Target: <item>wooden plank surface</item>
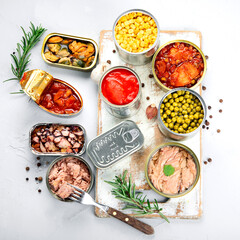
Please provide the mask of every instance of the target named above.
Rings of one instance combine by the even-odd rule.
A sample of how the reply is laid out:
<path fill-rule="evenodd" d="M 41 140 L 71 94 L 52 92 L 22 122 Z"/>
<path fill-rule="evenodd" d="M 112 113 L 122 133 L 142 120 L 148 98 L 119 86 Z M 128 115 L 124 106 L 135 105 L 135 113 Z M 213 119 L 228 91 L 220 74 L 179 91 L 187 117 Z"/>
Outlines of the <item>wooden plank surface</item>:
<path fill-rule="evenodd" d="M 124 65 L 133 68 L 137 73 L 142 81 L 146 85 L 142 89 L 142 103 L 139 112 L 130 119 L 136 122 L 143 133 L 145 140 L 143 148 L 137 152 L 130 156 L 125 158 L 111 167 L 104 170 L 97 169 L 96 176 L 96 200 L 100 203 L 105 204 L 120 210 L 123 208 L 124 204 L 113 197 L 111 193 L 111 187 L 104 180 L 112 181 L 115 175 L 121 174 L 125 169 L 131 174 L 138 190 L 143 190 L 146 195 L 151 199 L 155 198 L 159 201 L 165 215 L 171 218 L 198 219 L 202 214 L 202 204 L 201 183 L 202 179 L 200 175 L 200 180 L 194 189 L 188 194 L 180 198 L 166 200 L 152 191 L 146 182 L 144 170 L 147 158 L 151 151 L 158 145 L 164 142 L 168 142 L 173 140 L 165 138 L 159 130 L 157 125 L 156 120 L 147 120 L 145 112 L 147 106 L 153 103 L 158 106 L 164 92 L 158 87 L 153 78 L 149 78 L 149 74 L 152 73 L 151 68 L 151 63 L 141 66 L 132 66 L 122 61 L 119 57 L 117 53 L 113 53 L 114 45 L 111 31 L 107 30 L 103 30 L 100 34 L 100 45 L 99 62 L 111 61 L 111 66 Z M 197 31 L 160 31 L 160 45 L 172 40 L 181 39 L 188 40 L 201 47 L 202 39 L 201 33 Z M 104 107 L 99 97 L 98 100 L 98 135 L 106 131 L 122 121 L 122 119 L 118 119 L 109 114 Z M 197 135 L 190 139 L 182 142 L 193 150 L 198 157 L 201 165 L 201 130 Z M 105 213 L 96 208 L 95 212 L 98 217 L 108 217 Z M 153 218 L 160 216 L 153 214 L 146 217 Z M 201 94 L 201 86 L 195 90 Z M 132 214 L 129 210 L 125 213 Z M 150 97 L 150 100 L 146 100 L 146 97 Z"/>

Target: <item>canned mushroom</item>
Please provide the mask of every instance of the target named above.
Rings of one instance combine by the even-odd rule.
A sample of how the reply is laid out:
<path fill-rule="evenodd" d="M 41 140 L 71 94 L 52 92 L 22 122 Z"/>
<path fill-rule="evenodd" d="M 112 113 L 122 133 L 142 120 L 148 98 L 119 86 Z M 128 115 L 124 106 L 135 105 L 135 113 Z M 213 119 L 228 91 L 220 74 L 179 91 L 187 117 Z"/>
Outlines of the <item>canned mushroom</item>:
<path fill-rule="evenodd" d="M 125 118 L 133 115 L 140 109 L 141 101 L 141 84 L 140 79 L 136 72 L 129 68 L 124 66 L 117 66 L 110 69 L 104 73 L 100 81 L 99 86 L 100 97 L 104 101 L 107 111 L 116 117 L 121 118 Z"/>

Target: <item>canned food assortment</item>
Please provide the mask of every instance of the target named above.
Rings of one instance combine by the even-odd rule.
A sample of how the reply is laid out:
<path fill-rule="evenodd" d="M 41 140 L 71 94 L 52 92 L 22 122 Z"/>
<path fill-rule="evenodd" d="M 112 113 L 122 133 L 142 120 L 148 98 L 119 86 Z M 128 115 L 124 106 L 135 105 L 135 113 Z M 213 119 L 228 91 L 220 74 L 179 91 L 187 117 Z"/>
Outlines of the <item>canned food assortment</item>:
<path fill-rule="evenodd" d="M 202 98 L 197 93 L 188 89 L 199 85 L 204 76 L 206 69 L 206 63 L 204 55 L 198 47 L 191 43 L 183 40 L 172 41 L 164 45 L 157 51 L 160 31 L 157 21 L 151 14 L 145 11 L 136 9 L 125 12 L 115 22 L 113 28 L 113 38 L 120 57 L 128 63 L 135 65 L 146 64 L 155 55 L 152 61 L 153 75 L 165 92 L 171 89 L 160 101 L 159 110 L 154 104 L 154 110 L 158 117 L 159 130 L 166 136 L 178 140 L 182 140 L 196 133 L 205 119 L 206 115 L 206 106 Z M 187 193 L 196 185 L 200 173 L 200 169 L 197 157 L 190 149 L 183 145 L 175 143 L 168 143 L 157 148 L 149 156 L 146 167 L 146 177 L 150 186 L 159 194 L 169 197 L 178 197 Z M 63 81 L 54 78 L 43 70 L 33 70 L 25 73 L 20 83 L 24 92 L 28 95 L 43 109 L 58 116 L 71 116 L 79 113 L 83 105 L 82 97 L 75 88 Z M 99 85 L 99 94 L 111 115 L 120 118 L 132 117 L 141 107 L 141 80 L 135 71 L 128 67 L 122 66 L 116 66 L 103 73 Z M 143 145 L 144 137 L 140 130 L 133 121 L 126 120 L 90 142 L 87 149 L 88 156 L 98 168 L 107 168 L 121 159 L 140 149 Z M 48 35 L 43 42 L 42 57 L 47 63 L 57 66 L 61 65 L 71 68 L 78 68 L 82 70 L 91 70 L 96 64 L 98 49 L 97 45 L 93 40 L 61 34 L 54 33 Z M 79 125 L 53 124 L 37 124 L 30 132 L 30 146 L 34 154 L 42 155 L 81 154 L 85 151 L 86 138 L 84 128 Z M 49 191 L 57 198 L 65 201 L 74 190 L 67 183 L 73 184 L 86 191 L 90 191 L 93 183 L 93 175 L 90 167 L 84 159 L 74 156 L 67 156 L 56 159 L 50 166 L 46 178 Z M 148 120 L 153 122 L 153 113 L 148 111 Z M 169 157 L 173 154 L 174 158 Z"/>

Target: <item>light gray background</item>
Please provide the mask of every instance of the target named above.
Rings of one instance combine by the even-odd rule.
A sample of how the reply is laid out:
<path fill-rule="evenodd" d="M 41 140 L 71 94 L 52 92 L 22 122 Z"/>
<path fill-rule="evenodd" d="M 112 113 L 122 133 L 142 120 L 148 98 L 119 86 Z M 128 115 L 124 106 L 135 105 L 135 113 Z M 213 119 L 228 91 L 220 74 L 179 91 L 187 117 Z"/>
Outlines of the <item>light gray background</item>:
<path fill-rule="evenodd" d="M 240 190 L 239 125 L 239 95 L 240 17 L 240 1 L 192 1 L 188 0 L 178 1 L 131 1 L 127 0 L 113 1 L 84 1 L 80 0 L 56 1 L 45 0 L 39 1 L 24 1 L 0 0 L 1 53 L 0 64 L 0 94 L 1 98 L 0 107 L 1 124 L 0 143 L 0 240 L 31 239 L 106 239 L 162 239 L 166 240 L 185 239 L 240 239 L 239 217 L 240 213 Z M 42 111 L 24 95 L 10 95 L 9 93 L 20 89 L 18 82 L 1 83 L 6 79 L 12 77 L 10 66 L 10 53 L 14 51 L 17 43 L 22 35 L 20 25 L 27 29 L 31 20 L 36 26 L 40 23 L 49 30 L 44 35 L 57 32 L 92 38 L 99 43 L 99 34 L 102 29 L 111 29 L 114 21 L 119 14 L 131 8 L 141 8 L 151 12 L 158 20 L 162 30 L 199 30 L 203 34 L 203 52 L 209 56 L 207 73 L 203 83 L 208 88 L 203 93 L 203 97 L 212 108 L 208 113 L 214 115 L 210 123 L 210 129 L 203 132 L 203 159 L 211 157 L 213 162 L 203 167 L 203 217 L 199 220 L 171 220 L 171 224 L 164 223 L 160 220 L 144 220 L 155 227 L 155 236 L 147 236 L 114 219 L 100 219 L 95 216 L 92 207 L 84 207 L 74 203 L 63 203 L 55 199 L 49 194 L 44 181 L 37 185 L 34 179 L 37 176 L 45 176 L 47 168 L 45 164 L 50 158 L 41 158 L 43 164 L 40 168 L 36 167 L 36 157 L 31 154 L 28 148 L 28 133 L 31 126 L 39 122 L 80 123 L 86 128 L 89 140 L 96 136 L 97 124 L 97 87 L 89 77 L 89 73 L 60 69 L 49 66 L 43 61 L 40 54 L 43 37 L 40 42 L 33 50 L 29 69 L 39 68 L 47 71 L 53 75 L 68 82 L 78 89 L 84 100 L 84 110 L 79 116 L 69 119 L 64 119 L 52 116 Z M 24 171 L 26 166 L 32 169 L 28 172 Z M 223 114 L 218 113 L 219 108 L 223 108 Z M 225 101 L 221 104 L 217 101 L 221 98 Z M 217 128 L 221 129 L 221 134 L 216 133 Z M 37 191 L 38 187 L 42 189 L 41 195 Z M 26 176 L 30 178 L 29 182 L 25 181 Z"/>

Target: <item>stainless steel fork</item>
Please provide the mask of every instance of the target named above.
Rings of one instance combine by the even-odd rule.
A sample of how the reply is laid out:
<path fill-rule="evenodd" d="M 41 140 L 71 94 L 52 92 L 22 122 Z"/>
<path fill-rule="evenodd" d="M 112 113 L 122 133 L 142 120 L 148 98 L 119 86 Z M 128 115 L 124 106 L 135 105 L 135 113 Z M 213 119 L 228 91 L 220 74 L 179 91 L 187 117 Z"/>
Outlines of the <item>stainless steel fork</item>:
<path fill-rule="evenodd" d="M 75 190 L 73 191 L 75 192 L 70 195 L 69 199 L 86 205 L 93 205 L 97 207 L 103 211 L 114 217 L 143 232 L 146 234 L 150 234 L 149 235 L 154 233 L 154 229 L 149 225 L 143 222 L 139 221 L 139 220 L 111 207 L 95 202 L 93 198 L 87 193 L 81 189 L 77 187 L 70 184 L 68 185 L 72 186 Z"/>

